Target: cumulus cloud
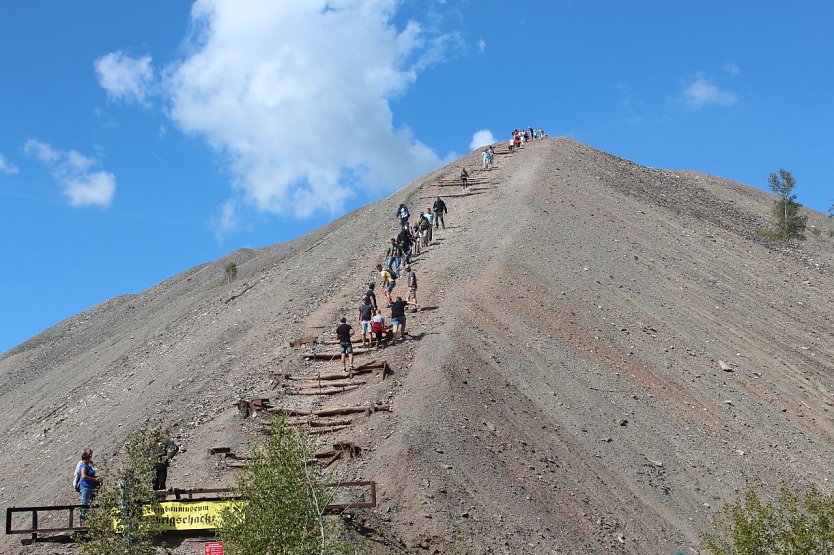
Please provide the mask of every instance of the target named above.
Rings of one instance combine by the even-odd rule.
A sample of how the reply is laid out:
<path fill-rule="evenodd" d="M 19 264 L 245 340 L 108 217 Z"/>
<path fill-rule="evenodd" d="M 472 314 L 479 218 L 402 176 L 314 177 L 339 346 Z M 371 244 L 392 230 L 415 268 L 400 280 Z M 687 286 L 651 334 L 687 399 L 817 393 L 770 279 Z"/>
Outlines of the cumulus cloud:
<path fill-rule="evenodd" d="M 682 95 L 685 105 L 691 109 L 697 110 L 710 105 L 714 105 L 726 107 L 734 105 L 737 99 L 735 93 L 722 89 L 715 84 L 705 75 L 700 73 L 695 76 L 693 81 L 683 89 Z"/>
<path fill-rule="evenodd" d="M 478 131 L 474 133 L 471 141 L 469 146 L 470 150 L 474 150 L 497 142 L 497 141 L 491 131 L 487 129 L 483 129 Z"/>
<path fill-rule="evenodd" d="M 55 149 L 47 143 L 30 138 L 25 144 L 24 150 L 27 154 L 36 158 L 49 168 L 53 176 L 72 206 L 93 206 L 110 207 L 116 188 L 116 180 L 114 175 L 108 172 L 94 169 L 98 164 L 96 160 L 88 157 L 74 150 L 62 151 Z"/>
<path fill-rule="evenodd" d="M 169 105 L 169 116 L 183 130 L 205 139 L 227 162 L 233 173 L 234 191 L 214 221 L 220 227 L 231 231 L 239 220 L 236 213 L 244 208 L 303 217 L 321 209 L 336 214 L 357 191 L 391 191 L 442 163 L 436 152 L 415 138 L 408 127 L 394 126 L 390 100 L 404 93 L 423 69 L 447 58 L 462 46 L 459 35 L 431 33 L 414 20 L 398 28 L 393 22 L 397 0 L 306 0 L 302 2 L 249 1 L 249 9 L 241 9 L 238 0 L 197 0 L 192 7 L 193 34 L 188 40 L 186 57 L 167 69 L 162 85 Z"/>
<path fill-rule="evenodd" d="M 0 173 L 10 174 L 16 174 L 19 172 L 19 168 L 13 164 L 7 161 L 4 155 L 0 152 Z"/>
<path fill-rule="evenodd" d="M 123 52 L 117 51 L 105 55 L 95 60 L 94 65 L 99 82 L 111 99 L 145 104 L 147 93 L 154 79 L 153 69 L 151 63 L 151 57 L 147 55 L 137 58 L 130 57 Z"/>

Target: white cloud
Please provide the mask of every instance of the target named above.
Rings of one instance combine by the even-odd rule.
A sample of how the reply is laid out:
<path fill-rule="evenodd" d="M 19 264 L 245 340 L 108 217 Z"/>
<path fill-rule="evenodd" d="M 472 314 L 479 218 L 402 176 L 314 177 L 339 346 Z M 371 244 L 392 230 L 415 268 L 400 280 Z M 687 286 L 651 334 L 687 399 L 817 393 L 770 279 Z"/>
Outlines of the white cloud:
<path fill-rule="evenodd" d="M 726 107 L 734 105 L 737 99 L 735 94 L 731 91 L 723 90 L 713 83 L 706 75 L 698 73 L 695 77 L 693 81 L 683 89 L 682 95 L 685 105 L 690 108 L 696 110 L 709 105 L 714 105 Z"/>
<path fill-rule="evenodd" d="M 110 98 L 117 100 L 133 101 L 142 104 L 146 104 L 146 94 L 154 79 L 150 56 L 146 55 L 140 58 L 133 58 L 120 51 L 116 51 L 105 55 L 95 60 L 94 65 L 99 83 L 105 90 Z"/>
<path fill-rule="evenodd" d="M 483 53 L 486 49 L 487 45 L 486 41 L 482 38 L 480 38 L 477 42 L 477 48 L 479 53 Z"/>
<path fill-rule="evenodd" d="M 389 100 L 403 93 L 415 81 L 420 71 L 447 58 L 461 46 L 458 34 L 430 34 L 413 21 L 398 29 L 392 22 L 397 0 L 306 0 L 302 2 L 253 1 L 246 10 L 235 0 L 197 0 L 192 7 L 193 34 L 187 47 L 188 55 L 165 73 L 163 88 L 168 97 L 170 118 L 183 130 L 202 137 L 225 157 L 234 174 L 234 200 L 224 204 L 215 223 L 222 228 L 235 228 L 236 212 L 246 208 L 305 217 L 320 209 L 336 214 L 358 190 L 391 191 L 442 163 L 436 152 L 416 139 L 407 127 L 395 127 Z"/>
<path fill-rule="evenodd" d="M 32 139 L 27 141 L 24 147 L 24 152 L 28 155 L 35 156 L 37 159 L 46 164 L 55 164 L 59 159 L 61 155 L 46 143 Z"/>
<path fill-rule="evenodd" d="M 725 64 L 723 69 L 726 74 L 732 77 L 738 76 L 741 72 L 741 68 L 735 63 L 730 62 Z"/>
<path fill-rule="evenodd" d="M 4 155 L 0 152 L 0 173 L 10 174 L 16 174 L 19 172 L 19 168 L 13 164 L 7 161 Z"/>
<path fill-rule="evenodd" d="M 474 133 L 471 141 L 469 146 L 470 150 L 474 150 L 497 142 L 491 131 L 487 129 L 483 129 L 478 131 Z"/>
<path fill-rule="evenodd" d="M 93 206 L 110 207 L 116 188 L 116 179 L 112 173 L 104 171 L 93 171 L 98 162 L 74 150 L 63 152 L 55 149 L 48 144 L 31 138 L 24 146 L 24 150 L 27 154 L 35 157 L 47 166 L 72 206 Z"/>

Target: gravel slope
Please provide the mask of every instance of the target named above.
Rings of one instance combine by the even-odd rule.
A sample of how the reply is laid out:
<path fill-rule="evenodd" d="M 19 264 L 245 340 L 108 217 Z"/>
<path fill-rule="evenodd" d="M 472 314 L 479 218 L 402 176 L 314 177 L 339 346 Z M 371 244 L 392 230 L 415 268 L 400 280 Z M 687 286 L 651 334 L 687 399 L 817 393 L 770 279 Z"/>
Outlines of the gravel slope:
<path fill-rule="evenodd" d="M 834 457 L 833 299 L 831 221 L 814 212 L 809 221 L 825 231 L 797 246 L 770 245 L 758 239 L 755 231 L 765 225 L 771 196 L 750 187 L 707 175 L 645 168 L 564 138 L 530 144 L 517 154 L 500 156 L 487 185 L 476 185 L 468 196 L 447 196 L 447 227 L 415 262 L 424 312 L 408 316 L 412 340 L 381 353 L 394 370 L 390 379 L 330 398 L 289 398 L 275 403 L 347 405 L 362 402 L 391 403 L 392 411 L 357 420 L 353 427 L 322 437 L 322 445 L 349 439 L 365 448 L 360 460 L 332 465 L 336 475 L 375 480 L 380 486 L 380 507 L 360 514 L 359 522 L 380 534 L 382 551 L 447 552 L 453 543 L 471 553 L 693 553 L 712 512 L 758 478 L 768 486 L 814 482 L 830 492 Z M 243 452 L 260 419 L 243 420 L 232 405 L 239 397 L 281 396 L 282 386 L 270 389 L 270 372 L 336 368 L 336 363 L 304 364 L 286 341 L 306 333 L 329 333 L 340 314 L 353 310 L 394 228 L 395 206 L 406 201 L 414 213 L 433 202 L 438 177 L 457 174 L 456 165 L 478 166 L 477 153 L 413 182 L 391 198 L 360 209 L 292 243 L 237 253 L 180 274 L 139 295 L 116 298 L 57 325 L 0 357 L 0 434 L 7 448 L 1 456 L 5 467 L 26 466 L 25 474 L 0 477 L 0 505 L 73 502 L 69 473 L 82 447 L 93 446 L 102 461 L 119 446 L 128 431 L 149 417 L 164 415 L 185 448 L 172 465 L 169 482 L 179 487 L 224 485 L 233 480 L 233 470 L 219 470 L 205 449 L 225 445 Z M 226 285 L 222 266 L 232 259 L 239 265 L 239 279 Z M 201 543 L 184 541 L 175 548 L 177 553 L 202 553 Z M 26 552 L 63 553 L 72 548 L 43 545 Z M 5 538 L 4 550 L 17 549 L 15 539 Z M 731 364 L 734 372 L 721 371 L 718 360 Z"/>

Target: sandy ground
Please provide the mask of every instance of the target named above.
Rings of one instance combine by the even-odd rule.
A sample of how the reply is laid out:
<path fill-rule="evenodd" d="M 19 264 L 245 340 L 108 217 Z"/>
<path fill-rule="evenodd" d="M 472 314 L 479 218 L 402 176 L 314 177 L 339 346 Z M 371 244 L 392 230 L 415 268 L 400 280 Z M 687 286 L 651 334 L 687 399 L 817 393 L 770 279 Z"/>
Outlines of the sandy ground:
<path fill-rule="evenodd" d="M 275 405 L 340 406 L 372 402 L 390 404 L 393 410 L 355 419 L 351 427 L 318 437 L 322 446 L 349 440 L 364 448 L 360 458 L 331 465 L 333 476 L 375 480 L 379 486 L 379 508 L 355 512 L 354 524 L 378 541 L 378 552 L 551 554 L 698 552 L 698 539 L 713 512 L 758 479 L 773 492 L 782 479 L 796 485 L 812 482 L 831 492 L 834 454 L 834 343 L 832 337 L 834 222 L 815 212 L 808 221 L 824 231 L 795 246 L 766 244 L 755 233 L 767 223 L 771 197 L 751 187 L 707 175 L 644 168 L 568 139 L 550 139 L 498 157 L 496 169 L 473 175 L 489 179 L 462 196 L 460 188 L 436 188 L 437 179 L 479 166 L 477 152 L 414 182 L 390 198 L 360 209 L 292 243 L 235 253 L 176 276 L 139 295 L 119 297 L 57 325 L 0 357 L 0 436 L 4 442 L 3 467 L 25 469 L 0 476 L 0 504 L 22 506 L 76 501 L 69 476 L 82 447 L 95 448 L 99 463 L 107 461 L 129 431 L 151 417 L 165 417 L 183 450 L 171 464 L 169 486 L 216 487 L 232 483 L 236 470 L 219 467 L 206 449 L 225 445 L 243 453 L 264 417 L 243 420 L 234 405 L 239 398 L 270 397 Z M 287 381 L 272 383 L 272 372 L 308 373 L 339 368 L 337 362 L 304 363 L 287 341 L 307 333 L 330 335 L 342 313 L 351 317 L 396 225 L 395 207 L 405 201 L 415 214 L 429 205 L 441 193 L 451 210 L 434 243 L 414 260 L 423 312 L 408 316 L 409 341 L 356 359 L 385 358 L 393 370 L 389 378 L 331 398 L 285 395 Z M 19 548 L 17 538 L 3 537 L 2 552 L 68 553 L 73 547 L 59 543 Z M 173 543 L 174 553 L 203 553 L 197 538 Z M 239 279 L 227 285 L 222 267 L 231 260 L 239 264 Z M 733 366 L 731 372 L 720 370 L 718 360 Z"/>

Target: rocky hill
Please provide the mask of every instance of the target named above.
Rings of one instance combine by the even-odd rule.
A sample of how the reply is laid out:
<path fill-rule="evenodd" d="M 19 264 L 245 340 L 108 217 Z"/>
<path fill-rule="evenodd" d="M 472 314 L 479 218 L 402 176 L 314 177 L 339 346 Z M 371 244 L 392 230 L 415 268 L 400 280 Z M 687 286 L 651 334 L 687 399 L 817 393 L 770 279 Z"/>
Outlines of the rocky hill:
<path fill-rule="evenodd" d="M 82 447 L 93 447 L 100 462 L 111 457 L 129 432 L 148 419 L 163 415 L 183 447 L 170 469 L 169 484 L 179 487 L 214 487 L 231 483 L 235 470 L 219 468 L 206 449 L 223 445 L 244 452 L 262 417 L 243 419 L 235 405 L 241 398 L 270 397 L 274 405 L 339 406 L 382 402 L 392 410 L 354 419 L 352 426 L 319 436 L 322 445 L 351 440 L 364 449 L 358 460 L 340 460 L 329 468 L 340 476 L 377 480 L 380 496 L 377 510 L 358 512 L 360 522 L 382 535 L 384 552 L 445 552 L 453 542 L 469 553 L 698 553 L 698 539 L 713 512 L 757 479 L 773 489 L 782 479 L 796 485 L 812 482 L 831 492 L 834 454 L 834 239 L 833 224 L 819 213 L 808 213 L 822 233 L 794 246 L 768 244 L 756 234 L 767 222 L 772 197 L 752 187 L 702 174 L 646 168 L 565 138 L 534 142 L 517 153 L 499 155 L 495 170 L 473 173 L 477 182 L 468 192 L 436 186 L 461 166 L 478 167 L 477 152 L 414 182 L 389 198 L 349 214 L 298 240 L 267 248 L 239 251 L 171 278 L 141 294 L 118 297 L 57 325 L 0 356 L 0 465 L 9 470 L 0 477 L 0 506 L 75 502 L 69 475 Z M 386 359 L 392 375 L 339 395 L 303 398 L 286 394 L 286 380 L 274 380 L 273 374 L 336 370 L 338 362 L 304 362 L 288 341 L 307 334 L 330 336 L 340 315 L 351 317 L 396 226 L 395 207 L 405 201 L 415 214 L 439 194 L 451 210 L 433 244 L 415 259 L 422 313 L 408 315 L 409 341 L 356 360 Z M 3 552 L 65 553 L 69 546 L 18 547 L 16 538 L 4 537 Z M 231 260 L 239 266 L 238 278 L 228 285 L 222 268 Z M 201 544 L 182 542 L 177 553 L 202 553 Z"/>

